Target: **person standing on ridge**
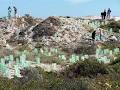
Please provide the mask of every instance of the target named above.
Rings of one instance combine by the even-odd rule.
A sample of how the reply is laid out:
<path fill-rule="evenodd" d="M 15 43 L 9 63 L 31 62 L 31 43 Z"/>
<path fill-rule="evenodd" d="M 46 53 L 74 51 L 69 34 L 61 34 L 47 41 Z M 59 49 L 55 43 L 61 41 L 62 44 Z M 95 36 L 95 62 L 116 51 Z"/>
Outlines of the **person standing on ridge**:
<path fill-rule="evenodd" d="M 16 17 L 17 11 L 17 9 L 14 5 L 13 9 L 14 7 L 14 17 Z"/>
<path fill-rule="evenodd" d="M 110 19 L 111 14 L 110 16 L 111 12 L 111 10 L 112 9 L 108 8 L 107 13 L 107 19 Z"/>
<path fill-rule="evenodd" d="M 104 14 L 103 18 L 105 21 L 106 17 L 106 10 L 104 10 Z"/>
<path fill-rule="evenodd" d="M 12 18 L 11 17 L 11 14 L 12 10 L 10 6 L 8 8 L 8 19 Z"/>
<path fill-rule="evenodd" d="M 104 18 L 104 14 L 105 13 L 101 12 L 101 17 L 102 21 Z"/>

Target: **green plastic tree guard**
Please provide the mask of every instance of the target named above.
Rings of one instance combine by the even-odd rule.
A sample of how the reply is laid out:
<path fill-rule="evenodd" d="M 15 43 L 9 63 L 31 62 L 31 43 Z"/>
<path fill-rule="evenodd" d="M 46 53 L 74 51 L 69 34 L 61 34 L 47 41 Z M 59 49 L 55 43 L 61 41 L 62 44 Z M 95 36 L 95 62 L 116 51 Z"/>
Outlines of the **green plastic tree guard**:
<path fill-rule="evenodd" d="M 55 63 L 52 64 L 52 69 L 55 70 L 57 69 L 57 64 Z"/>
<path fill-rule="evenodd" d="M 61 58 L 62 60 L 66 60 L 66 56 L 65 55 L 61 55 Z"/>
<path fill-rule="evenodd" d="M 98 59 L 97 60 L 101 62 L 108 63 L 110 63 L 110 59 L 109 59 L 105 56 L 103 57 L 102 57 Z"/>
<path fill-rule="evenodd" d="M 85 58 L 84 56 L 83 56 L 81 56 L 81 60 L 83 60 L 84 62 Z"/>
<path fill-rule="evenodd" d="M 26 55 L 24 54 L 23 53 L 20 57 L 20 64 L 24 67 L 26 60 Z"/>
<path fill-rule="evenodd" d="M 40 58 L 38 57 L 36 57 L 36 60 L 37 64 L 40 64 Z"/>
<path fill-rule="evenodd" d="M 119 48 L 115 48 L 114 51 L 115 54 L 119 53 Z"/>
<path fill-rule="evenodd" d="M 1 64 L 5 65 L 5 59 L 3 58 L 1 58 Z"/>
<path fill-rule="evenodd" d="M 46 50 L 44 51 L 48 53 L 48 48 L 47 47 L 43 48 Z"/>
<path fill-rule="evenodd" d="M 43 49 L 41 47 L 40 51 L 43 55 L 44 52 Z"/>
<path fill-rule="evenodd" d="M 6 60 L 9 60 L 9 56 L 4 56 L 5 61 Z"/>
<path fill-rule="evenodd" d="M 19 52 L 18 50 L 16 53 L 17 56 L 20 56 L 21 54 L 20 50 Z"/>
<path fill-rule="evenodd" d="M 36 54 L 38 54 L 38 49 L 36 48 L 32 51 Z"/>
<path fill-rule="evenodd" d="M 100 49 L 96 49 L 96 54 L 99 55 L 103 54 L 103 50 L 99 48 Z"/>
<path fill-rule="evenodd" d="M 30 66 L 30 65 L 29 61 L 27 61 L 25 62 L 23 67 L 25 67 L 25 68 Z"/>
<path fill-rule="evenodd" d="M 110 51 L 110 55 L 114 54 L 113 53 L 111 49 Z"/>
<path fill-rule="evenodd" d="M 10 71 L 9 68 L 6 68 L 4 75 L 6 77 L 8 77 L 10 75 Z"/>
<path fill-rule="evenodd" d="M 55 53 L 58 53 L 58 49 L 55 49 Z"/>
<path fill-rule="evenodd" d="M 85 59 L 88 59 L 90 57 L 88 55 L 84 55 Z"/>
<path fill-rule="evenodd" d="M 12 55 L 9 56 L 11 62 L 12 61 L 14 60 L 14 56 Z"/>
<path fill-rule="evenodd" d="M 75 59 L 71 58 L 68 60 L 72 63 L 75 63 L 76 62 Z"/>
<path fill-rule="evenodd" d="M 109 51 L 111 50 L 107 49 L 102 50 L 104 51 L 104 54 L 109 54 L 111 52 Z"/>
<path fill-rule="evenodd" d="M 16 65 L 19 65 L 20 63 L 20 62 L 19 58 L 16 58 Z"/>
<path fill-rule="evenodd" d="M 48 56 L 52 56 L 50 51 L 48 54 Z"/>
<path fill-rule="evenodd" d="M 95 37 L 97 41 L 100 41 L 100 36 L 98 36 L 96 35 Z"/>
<path fill-rule="evenodd" d="M 114 29 L 110 28 L 109 33 L 112 34 L 113 30 Z"/>
<path fill-rule="evenodd" d="M 20 70 L 18 66 L 19 65 L 14 65 L 15 71 L 15 76 L 20 77 L 21 77 Z"/>
<path fill-rule="evenodd" d="M 76 61 L 79 61 L 79 56 L 76 56 Z"/>

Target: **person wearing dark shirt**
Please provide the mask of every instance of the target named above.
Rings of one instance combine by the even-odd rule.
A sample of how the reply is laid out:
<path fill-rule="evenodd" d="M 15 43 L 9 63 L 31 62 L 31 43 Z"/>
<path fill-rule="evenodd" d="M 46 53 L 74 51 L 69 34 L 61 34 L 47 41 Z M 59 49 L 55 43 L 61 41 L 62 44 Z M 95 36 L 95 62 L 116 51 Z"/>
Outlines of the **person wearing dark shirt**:
<path fill-rule="evenodd" d="M 11 14 L 12 10 L 10 6 L 8 8 L 8 18 L 10 19 L 11 18 Z"/>
<path fill-rule="evenodd" d="M 105 21 L 106 17 L 106 10 L 104 10 L 104 14 L 103 18 Z"/>
<path fill-rule="evenodd" d="M 102 21 L 104 18 L 104 14 L 105 13 L 101 12 L 101 17 Z"/>
<path fill-rule="evenodd" d="M 96 31 L 93 31 L 92 34 L 92 38 L 94 44 L 96 33 Z"/>
<path fill-rule="evenodd" d="M 13 9 L 14 7 L 14 17 L 16 17 L 17 11 L 17 9 L 14 5 Z"/>

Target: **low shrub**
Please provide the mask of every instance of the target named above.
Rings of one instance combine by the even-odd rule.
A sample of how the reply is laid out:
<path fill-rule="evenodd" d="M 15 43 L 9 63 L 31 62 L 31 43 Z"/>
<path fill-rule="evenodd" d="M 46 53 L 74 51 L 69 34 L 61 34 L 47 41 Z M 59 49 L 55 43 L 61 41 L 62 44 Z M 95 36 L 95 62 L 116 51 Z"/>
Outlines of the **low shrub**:
<path fill-rule="evenodd" d="M 58 81 L 57 84 L 52 84 L 55 83 L 54 81 L 52 82 L 50 86 L 52 86 L 47 89 L 48 90 L 93 90 L 91 88 L 85 80 L 79 79 L 71 79 L 73 80 L 69 79 L 63 79 L 65 80 L 61 80 L 58 84 Z"/>
<path fill-rule="evenodd" d="M 108 41 L 106 41 L 106 43 L 105 41 L 103 45 L 102 43 L 102 48 L 105 49 L 112 49 L 113 50 L 115 48 L 120 48 L 120 42 L 115 42 L 115 43 Z"/>
<path fill-rule="evenodd" d="M 105 63 L 100 63 L 96 60 L 84 60 L 86 61 L 81 61 L 72 65 L 67 68 L 66 69 L 63 73 L 62 71 L 63 75 L 64 75 L 71 78 L 75 77 L 79 77 L 80 76 L 93 78 L 99 74 L 108 74 L 108 72 L 105 65 L 103 64 Z"/>
<path fill-rule="evenodd" d="M 100 27 L 104 29 L 108 29 L 112 28 L 113 30 L 113 32 L 118 33 L 119 33 L 120 27 L 120 21 L 110 21 L 109 23 L 105 25 L 101 25 Z"/>

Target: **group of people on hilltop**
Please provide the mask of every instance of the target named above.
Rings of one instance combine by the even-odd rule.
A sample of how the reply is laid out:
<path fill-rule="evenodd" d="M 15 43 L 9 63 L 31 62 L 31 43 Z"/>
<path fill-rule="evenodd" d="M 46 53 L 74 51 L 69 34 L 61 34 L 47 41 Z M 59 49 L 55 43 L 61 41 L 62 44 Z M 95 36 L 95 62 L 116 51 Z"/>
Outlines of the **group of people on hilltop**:
<path fill-rule="evenodd" d="M 106 13 L 106 8 L 102 13 L 101 11 L 101 16 L 102 20 L 109 19 L 110 19 L 111 13 L 111 9 L 109 7 Z"/>
<path fill-rule="evenodd" d="M 11 16 L 12 8 L 9 6 L 8 9 L 8 17 L 10 20 Z M 14 6 L 13 5 L 14 13 L 14 17 L 16 17 L 17 12 L 17 8 Z"/>
<path fill-rule="evenodd" d="M 104 20 L 108 19 L 109 20 L 111 16 L 111 9 L 109 8 L 108 8 L 107 13 L 105 9 L 102 13 L 101 11 L 101 16 L 102 20 Z M 112 35 L 108 37 L 110 41 L 117 41 L 118 39 L 113 35 Z M 96 34 L 96 30 L 92 32 L 92 38 L 94 44 Z M 101 38 L 103 35 L 103 33 L 101 29 L 99 28 L 98 28 L 100 39 L 101 40 L 103 39 Z"/>

